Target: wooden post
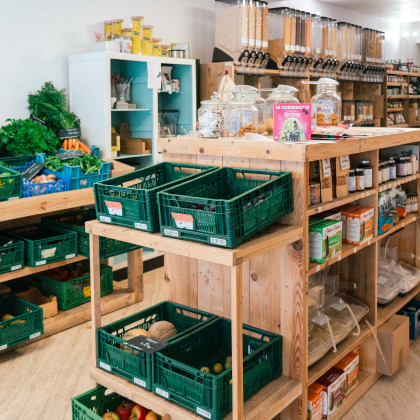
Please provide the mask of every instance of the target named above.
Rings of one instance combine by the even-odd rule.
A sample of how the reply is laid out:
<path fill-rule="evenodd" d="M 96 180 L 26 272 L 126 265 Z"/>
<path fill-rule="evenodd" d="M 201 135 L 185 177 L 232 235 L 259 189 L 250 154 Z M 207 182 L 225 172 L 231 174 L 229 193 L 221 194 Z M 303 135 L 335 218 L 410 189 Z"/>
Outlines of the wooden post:
<path fill-rule="evenodd" d="M 134 292 L 135 296 L 135 302 L 139 302 L 143 300 L 143 249 L 141 248 L 128 253 L 127 254 L 127 265 L 128 287 L 129 291 Z"/>
<path fill-rule="evenodd" d="M 243 360 L 242 315 L 242 265 L 231 267 L 231 324 L 232 346 L 232 375 L 233 409 L 233 419 L 243 419 L 244 410 L 243 403 Z"/>
<path fill-rule="evenodd" d="M 99 235 L 89 234 L 90 252 L 90 262 L 91 296 L 91 317 L 93 337 L 92 335 L 93 368 L 96 368 L 96 355 L 97 351 L 96 344 L 96 331 L 101 325 L 101 313 L 100 290 L 100 269 L 99 246 Z"/>

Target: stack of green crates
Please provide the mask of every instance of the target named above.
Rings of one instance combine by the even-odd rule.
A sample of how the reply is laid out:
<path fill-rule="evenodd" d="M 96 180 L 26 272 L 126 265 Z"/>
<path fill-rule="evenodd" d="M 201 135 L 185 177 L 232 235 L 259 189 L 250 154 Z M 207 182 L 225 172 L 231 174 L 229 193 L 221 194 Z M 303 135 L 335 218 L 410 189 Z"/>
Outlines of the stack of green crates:
<path fill-rule="evenodd" d="M 152 355 L 144 352 L 139 352 L 133 349 L 129 350 L 128 347 L 120 348 L 124 342 L 123 336 L 129 331 L 136 328 L 148 330 L 152 324 L 158 321 L 168 321 L 172 323 L 177 330 L 177 335 L 167 340 L 169 342 L 192 331 L 203 323 L 216 318 L 216 316 L 206 312 L 167 301 L 164 301 L 147 309 L 101 328 L 97 330 L 97 361 L 98 367 L 118 375 L 148 390 L 152 390 Z"/>
<path fill-rule="evenodd" d="M 78 253 L 86 257 L 90 257 L 89 235 L 85 230 L 84 226 L 87 221 L 96 220 L 96 211 L 92 208 L 88 208 L 77 211 L 51 216 L 45 219 L 46 222 L 77 233 L 78 237 Z M 130 244 L 126 242 L 104 237 L 99 237 L 99 256 L 101 260 L 132 251 L 141 247 L 137 245 Z"/>
<path fill-rule="evenodd" d="M 0 235 L 0 274 L 22 269 L 24 265 L 24 242 L 20 240 L 10 238 Z"/>
<path fill-rule="evenodd" d="M 193 179 L 202 174 L 216 169 L 215 167 L 198 165 L 165 162 L 134 171 L 128 174 L 102 181 L 94 184 L 95 201 L 98 221 L 154 232 L 159 230 L 159 219 L 157 199 L 157 193 L 168 187 L 176 185 L 188 179 Z M 129 188 L 123 185 L 129 182 L 134 183 Z"/>
<path fill-rule="evenodd" d="M 6 201 L 19 198 L 22 196 L 23 181 L 22 174 L 10 168 L 0 166 L 0 201 Z"/>
<path fill-rule="evenodd" d="M 29 340 L 36 338 L 44 333 L 43 318 L 43 309 L 12 294 L 0 294 L 0 320 L 7 314 L 11 315 L 14 317 L 0 322 L 0 351 Z"/>

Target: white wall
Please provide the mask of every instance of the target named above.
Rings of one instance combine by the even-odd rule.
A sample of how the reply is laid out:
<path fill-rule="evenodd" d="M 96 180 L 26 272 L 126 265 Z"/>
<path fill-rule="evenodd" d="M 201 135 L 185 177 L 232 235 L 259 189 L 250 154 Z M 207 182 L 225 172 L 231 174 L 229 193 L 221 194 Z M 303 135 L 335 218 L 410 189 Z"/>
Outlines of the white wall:
<path fill-rule="evenodd" d="M 7 118 L 25 118 L 29 116 L 27 108 L 27 93 L 36 90 L 46 81 L 53 81 L 58 88 L 68 88 L 68 80 L 67 57 L 71 54 L 90 52 L 95 30 L 103 32 L 103 20 L 120 18 L 125 20 L 125 26 L 130 26 L 131 16 L 136 15 L 144 16 L 144 23 L 154 25 L 154 36 L 162 37 L 165 43 L 189 41 L 192 57 L 199 58 L 204 62 L 211 62 L 214 40 L 214 0 L 71 0 L 66 2 L 54 0 L 0 0 L 0 10 L 2 31 L 3 35 L 0 39 L 0 50 L 2 54 L 0 61 L 0 77 L 2 88 L 2 99 L 0 103 L 0 127 Z"/>
<path fill-rule="evenodd" d="M 397 59 L 400 58 L 405 62 L 407 58 L 414 60 L 414 64 L 420 65 L 420 22 L 410 22 L 401 24 L 401 29 L 400 33 L 401 37 L 399 55 L 391 58 Z M 414 35 L 417 33 L 417 36 Z"/>

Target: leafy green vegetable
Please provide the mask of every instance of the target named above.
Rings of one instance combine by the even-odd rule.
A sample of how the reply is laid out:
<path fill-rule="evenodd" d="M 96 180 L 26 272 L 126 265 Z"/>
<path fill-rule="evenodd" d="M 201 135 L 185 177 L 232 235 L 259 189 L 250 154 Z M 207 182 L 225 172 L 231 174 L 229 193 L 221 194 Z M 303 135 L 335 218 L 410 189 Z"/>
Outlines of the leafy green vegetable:
<path fill-rule="evenodd" d="M 89 174 L 90 173 L 99 172 L 101 165 L 104 161 L 94 156 L 88 155 L 80 157 L 76 157 L 70 160 L 62 161 L 58 156 L 54 156 L 50 157 L 45 160 L 45 166 L 48 170 L 57 171 L 61 171 L 65 163 L 66 165 L 73 166 L 80 166 L 83 173 Z"/>
<path fill-rule="evenodd" d="M 54 133 L 50 129 L 30 119 L 22 120 L 7 119 L 8 124 L 0 128 L 0 145 L 9 153 L 14 156 L 21 156 L 27 154 L 34 154 L 42 152 L 56 152 L 60 145 L 60 141 Z"/>
<path fill-rule="evenodd" d="M 53 132 L 57 134 L 59 130 L 66 128 L 76 128 L 80 127 L 80 120 L 74 113 L 67 111 L 66 95 L 64 89 L 59 90 L 54 86 L 52 82 L 46 82 L 37 92 L 28 94 L 28 108 L 35 117 L 42 119 Z M 72 127 L 65 127 L 62 121 L 73 122 Z"/>

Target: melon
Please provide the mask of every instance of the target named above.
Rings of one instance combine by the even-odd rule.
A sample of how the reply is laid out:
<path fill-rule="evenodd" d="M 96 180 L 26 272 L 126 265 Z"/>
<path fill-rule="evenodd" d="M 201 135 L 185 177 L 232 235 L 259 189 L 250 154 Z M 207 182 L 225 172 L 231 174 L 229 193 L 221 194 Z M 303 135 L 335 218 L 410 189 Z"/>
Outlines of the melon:
<path fill-rule="evenodd" d="M 174 325 L 171 323 L 167 321 L 158 321 L 151 326 L 148 331 L 152 338 L 154 338 L 160 340 L 166 340 L 176 335 L 177 331 Z"/>
<path fill-rule="evenodd" d="M 152 337 L 150 333 L 146 330 L 137 328 L 138 329 L 133 329 L 124 334 L 123 339 L 123 340 L 127 341 L 135 337 L 140 336 Z M 120 345 L 120 348 L 127 352 L 131 353 L 132 349 L 132 348 L 129 347 L 124 345 Z M 134 350 L 132 354 L 137 355 L 140 353 L 136 350 Z"/>

